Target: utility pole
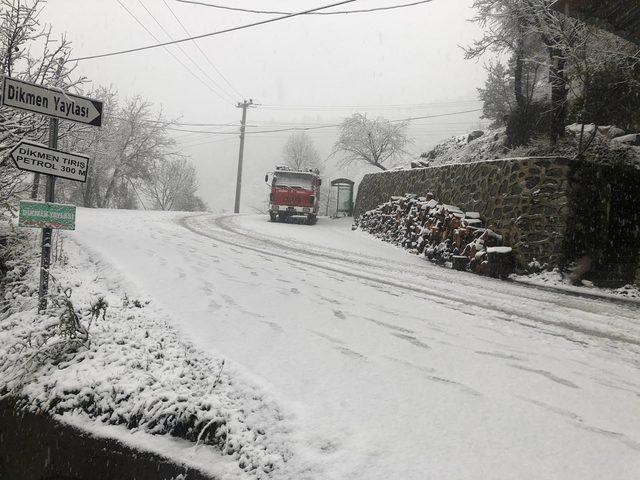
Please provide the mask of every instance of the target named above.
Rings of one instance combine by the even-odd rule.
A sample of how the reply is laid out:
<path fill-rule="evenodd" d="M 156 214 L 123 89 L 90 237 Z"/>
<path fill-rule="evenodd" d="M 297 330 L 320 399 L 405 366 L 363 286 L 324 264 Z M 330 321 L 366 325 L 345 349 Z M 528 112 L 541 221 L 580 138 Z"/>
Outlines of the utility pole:
<path fill-rule="evenodd" d="M 244 100 L 243 102 L 237 104 L 237 108 L 243 108 L 240 136 L 240 143 L 236 186 L 235 199 L 234 213 L 239 213 L 240 209 L 243 165 L 244 146 L 246 122 L 247 109 L 254 104 L 252 98 L 249 101 Z"/>

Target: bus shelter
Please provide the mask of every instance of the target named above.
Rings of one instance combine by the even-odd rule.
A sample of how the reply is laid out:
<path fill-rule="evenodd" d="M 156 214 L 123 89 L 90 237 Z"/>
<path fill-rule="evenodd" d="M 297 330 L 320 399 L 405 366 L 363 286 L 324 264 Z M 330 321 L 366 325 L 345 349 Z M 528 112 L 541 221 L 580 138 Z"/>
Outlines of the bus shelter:
<path fill-rule="evenodd" d="M 333 202 L 331 215 L 336 217 L 341 216 L 352 216 L 354 203 L 353 201 L 354 181 L 344 178 L 340 178 L 331 181 L 331 198 L 335 199 L 335 203 Z"/>

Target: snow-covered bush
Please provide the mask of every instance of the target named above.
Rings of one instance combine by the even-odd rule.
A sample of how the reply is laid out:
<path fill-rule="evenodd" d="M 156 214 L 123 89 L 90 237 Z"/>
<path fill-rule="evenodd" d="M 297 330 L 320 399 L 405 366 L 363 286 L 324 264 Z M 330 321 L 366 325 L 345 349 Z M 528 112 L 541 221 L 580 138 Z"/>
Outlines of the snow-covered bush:
<path fill-rule="evenodd" d="M 259 389 L 237 378 L 225 365 L 225 361 L 208 356 L 180 337 L 154 305 L 151 299 L 134 297 L 100 280 L 103 274 L 95 262 L 71 251 L 68 264 L 55 264 L 52 272 L 56 279 L 47 311 L 41 315 L 37 311 L 37 255 L 33 255 L 36 245 L 28 239 L 8 262 L 8 271 L 3 281 L 3 307 L 0 316 L 0 396 L 11 396 L 18 409 L 53 415 L 70 414 L 111 425 L 120 425 L 154 435 L 170 435 L 191 441 L 196 445 L 208 445 L 235 459 L 239 467 L 260 479 L 270 478 L 275 470 L 281 471 L 293 468 L 293 453 L 287 441 L 289 427 L 277 405 Z M 72 285 L 72 288 L 55 288 L 56 284 Z"/>
<path fill-rule="evenodd" d="M 5 370 L 4 366 L 8 363 L 14 367 L 6 369 L 9 375 L 4 383 L 3 390 L 12 393 L 18 393 L 25 383 L 29 381 L 29 377 L 48 364 L 57 365 L 66 361 L 72 361 L 74 355 L 82 349 L 87 349 L 90 344 L 90 331 L 92 322 L 101 316 L 105 319 L 107 307 L 105 300 L 101 297 L 85 310 L 77 310 L 71 299 L 71 288 L 63 289 L 55 285 L 55 292 L 50 296 L 49 307 L 45 313 L 36 315 L 28 328 L 15 331 L 15 341 L 7 350 L 7 354 L 0 363 L 0 369 Z"/>

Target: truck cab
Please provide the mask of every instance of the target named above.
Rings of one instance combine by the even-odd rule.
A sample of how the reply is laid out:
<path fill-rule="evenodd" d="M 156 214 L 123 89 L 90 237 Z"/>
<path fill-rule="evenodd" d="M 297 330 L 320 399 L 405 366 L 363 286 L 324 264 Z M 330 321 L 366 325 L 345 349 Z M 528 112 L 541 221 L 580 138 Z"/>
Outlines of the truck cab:
<path fill-rule="evenodd" d="M 270 221 L 286 221 L 292 217 L 306 217 L 306 224 L 316 224 L 319 207 L 319 198 L 321 181 L 318 170 L 297 170 L 284 166 L 279 166 L 272 172 L 265 175 L 265 182 L 270 186 L 269 208 Z"/>

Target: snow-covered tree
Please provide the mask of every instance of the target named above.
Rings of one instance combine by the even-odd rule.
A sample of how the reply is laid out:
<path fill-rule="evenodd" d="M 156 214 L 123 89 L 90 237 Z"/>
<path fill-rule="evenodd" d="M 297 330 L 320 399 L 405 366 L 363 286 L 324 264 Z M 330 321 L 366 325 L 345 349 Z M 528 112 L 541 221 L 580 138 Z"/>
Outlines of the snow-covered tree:
<path fill-rule="evenodd" d="M 499 61 L 495 63 L 491 62 L 484 67 L 488 74 L 484 88 L 479 88 L 478 92 L 480 99 L 483 103 L 483 114 L 482 118 L 492 120 L 491 128 L 502 127 L 506 125 L 509 117 L 514 109 L 515 103 L 513 83 L 513 77 L 505 66 Z"/>
<path fill-rule="evenodd" d="M 577 20 L 567 17 L 553 9 L 554 0 L 475 0 L 474 5 L 478 13 L 475 19 L 484 29 L 484 36 L 466 50 L 467 58 L 475 58 L 489 51 L 510 54 L 514 80 L 513 84 L 516 107 L 510 117 L 512 143 L 519 144 L 526 143 L 534 125 L 528 120 L 532 117 L 541 115 L 529 108 L 532 104 L 527 96 L 527 65 L 543 64 L 548 73 L 549 111 L 548 132 L 550 140 L 554 143 L 564 135 L 568 108 L 572 72 L 578 71 L 579 59 L 585 60 L 586 46 L 588 35 L 588 28 Z M 544 58 L 539 58 L 540 52 L 544 52 Z"/>
<path fill-rule="evenodd" d="M 551 115 L 549 134 L 551 142 L 555 143 L 559 137 L 564 136 L 568 109 L 568 98 L 570 79 L 567 71 L 571 66 L 571 61 L 576 57 L 575 52 L 585 49 L 584 44 L 587 39 L 587 28 L 583 23 L 559 13 L 551 8 L 556 1 L 550 0 L 527 0 L 533 33 L 539 35 L 548 54 L 548 60 L 550 92 L 551 101 L 550 105 Z"/>
<path fill-rule="evenodd" d="M 175 154 L 175 142 L 168 131 L 175 122 L 167 120 L 160 111 L 154 110 L 153 104 L 138 96 L 122 103 L 113 89 L 100 87 L 91 92 L 91 97 L 103 100 L 103 127 L 99 129 L 80 128 L 64 140 L 65 149 L 88 155 L 91 159 L 86 183 L 68 182 L 65 193 L 68 200 L 87 207 L 112 208 L 156 208 L 164 210 L 206 210 L 206 205 L 196 194 L 198 187 L 195 168 L 185 159 Z"/>
<path fill-rule="evenodd" d="M 357 113 L 343 121 L 340 127 L 338 140 L 335 142 L 332 155 L 342 153 L 342 165 L 346 166 L 356 162 L 368 164 L 386 171 L 390 164 L 407 153 L 406 147 L 413 142 L 406 134 L 407 122 L 392 122 L 384 118 L 370 119 L 365 115 Z"/>
<path fill-rule="evenodd" d="M 90 208 L 101 205 L 112 168 L 112 162 L 109 158 L 113 147 L 113 142 L 120 119 L 119 114 L 119 104 L 117 94 L 112 88 L 97 87 L 87 95 L 103 102 L 102 128 L 86 127 L 78 128 L 64 139 L 61 143 L 61 148 L 66 150 L 84 154 L 90 157 L 87 179 L 86 183 L 70 182 L 58 182 L 58 184 L 67 186 L 66 191 L 67 200 L 75 204 Z"/>
<path fill-rule="evenodd" d="M 305 132 L 295 132 L 290 135 L 283 149 L 282 158 L 285 164 L 290 167 L 297 170 L 320 169 L 321 165 L 320 156 L 311 139 Z"/>
<path fill-rule="evenodd" d="M 545 70 L 540 62 L 529 61 L 524 64 L 520 77 L 522 84 L 522 95 L 520 103 L 517 102 L 516 97 L 514 66 L 514 57 L 506 66 L 500 61 L 488 63 L 485 67 L 488 75 L 484 87 L 478 89 L 479 98 L 483 103 L 483 118 L 492 120 L 491 128 L 507 127 L 507 133 L 511 144 L 515 145 L 527 143 L 529 136 L 538 126 L 539 119 L 535 118 L 542 109 L 541 105 L 546 99 L 546 85 L 543 74 Z"/>
<path fill-rule="evenodd" d="M 488 71 L 489 75 L 485 88 L 479 92 L 485 103 L 485 112 L 497 125 L 506 124 L 509 141 L 514 146 L 527 143 L 534 127 L 532 120 L 532 106 L 540 69 L 538 56 L 541 46 L 538 38 L 533 31 L 534 20 L 528 0 L 475 0 L 473 5 L 478 12 L 474 20 L 480 24 L 484 31 L 484 35 L 471 46 L 465 49 L 466 57 L 470 59 L 479 57 L 490 52 L 509 56 L 509 64 L 507 69 L 501 63 L 489 64 Z M 492 110 L 494 114 L 506 114 L 504 118 L 492 117 Z M 508 112 L 500 111 L 508 107 Z"/>
<path fill-rule="evenodd" d="M 137 96 L 124 103 L 126 104 L 118 110 L 118 116 L 115 121 L 113 138 L 108 139 L 108 149 L 105 160 L 109 162 L 110 168 L 105 192 L 100 206 L 108 207 L 113 205 L 116 188 L 120 183 L 131 183 L 148 177 L 154 161 L 171 153 L 176 141 L 167 133 L 171 123 L 164 118 L 162 112 L 153 112 L 151 103 Z"/>
<path fill-rule="evenodd" d="M 141 182 L 149 177 L 156 161 L 172 155 L 175 143 L 169 132 L 172 122 L 166 120 L 161 111 L 154 111 L 152 104 L 139 96 L 134 97 L 124 103 L 120 103 L 115 92 L 108 89 L 101 88 L 94 92 L 94 96 L 104 101 L 103 124 L 102 129 L 82 129 L 66 140 L 65 145 L 69 150 L 88 154 L 91 158 L 87 184 L 71 185 L 72 197 L 81 204 L 88 207 L 114 208 L 139 202 L 137 191 Z"/>
<path fill-rule="evenodd" d="M 174 158 L 159 158 L 154 162 L 150 171 L 150 175 L 143 180 L 143 192 L 152 199 L 156 207 L 162 210 L 191 210 L 199 206 L 195 197 L 199 186 L 195 167 L 184 158 L 178 157 Z"/>
<path fill-rule="evenodd" d="M 39 17 L 43 0 L 0 0 L 0 77 L 9 76 L 32 83 L 72 90 L 82 84 L 85 79 L 81 77 L 73 79 L 72 74 L 74 67 L 69 64 L 70 44 L 64 37 L 54 38 L 51 27 L 40 24 Z M 46 137 L 48 126 L 48 119 L 41 115 L 28 114 L 12 108 L 1 106 L 0 111 L 0 209 L 8 208 L 15 196 L 26 191 L 25 175 L 15 169 L 8 159 L 8 152 L 16 143 L 25 138 L 42 142 Z M 59 135 L 63 136 L 76 126 L 62 122 Z M 39 176 L 35 174 L 32 196 L 37 194 Z"/>

